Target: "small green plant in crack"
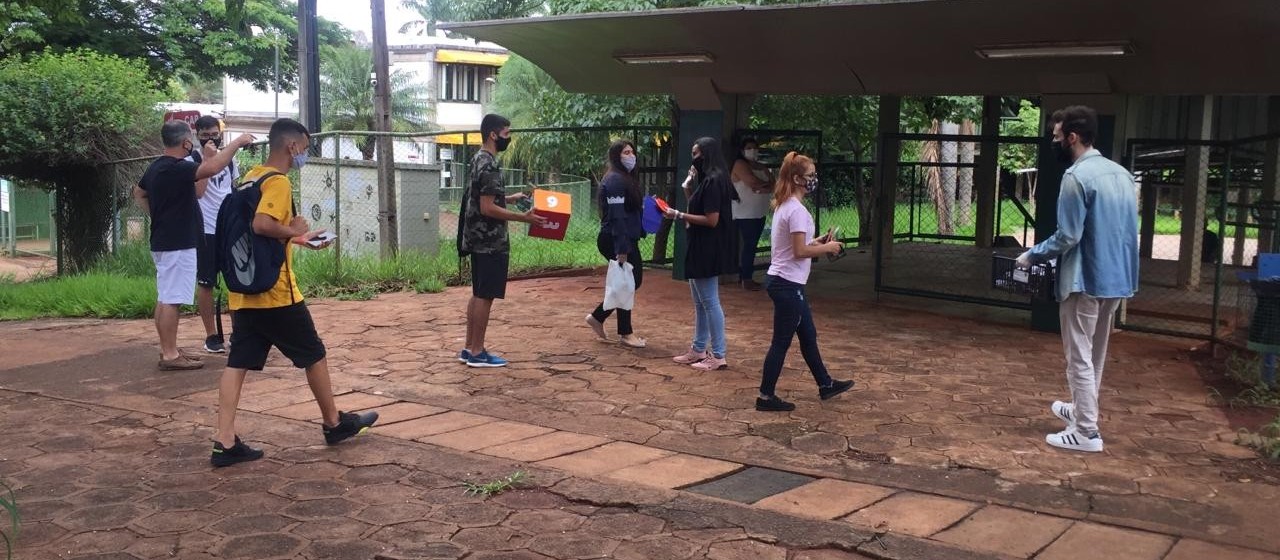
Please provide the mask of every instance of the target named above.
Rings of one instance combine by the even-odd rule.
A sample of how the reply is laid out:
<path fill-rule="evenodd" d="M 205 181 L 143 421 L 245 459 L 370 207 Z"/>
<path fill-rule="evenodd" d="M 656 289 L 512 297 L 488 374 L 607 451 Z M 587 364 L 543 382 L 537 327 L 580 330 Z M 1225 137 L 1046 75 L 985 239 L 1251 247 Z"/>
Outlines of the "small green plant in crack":
<path fill-rule="evenodd" d="M 16 496 L 11 488 L 6 484 L 0 481 L 0 489 L 4 490 L 0 494 L 0 510 L 9 520 L 9 526 L 8 530 L 0 529 L 0 537 L 4 542 L 6 558 L 12 558 L 15 543 L 18 537 L 18 533 L 20 524 L 20 517 L 17 505 Z"/>
<path fill-rule="evenodd" d="M 468 482 L 464 482 L 465 489 L 465 494 L 483 496 L 486 498 L 520 486 L 524 484 L 528 481 L 528 474 L 523 471 L 516 471 L 516 472 L 503 478 L 483 484 L 479 484 Z"/>
<path fill-rule="evenodd" d="M 1240 444 L 1254 449 L 1259 452 L 1262 456 L 1272 460 L 1280 460 L 1280 415 L 1275 420 L 1264 426 L 1257 432 L 1253 432 L 1247 429 L 1243 428 L 1238 432 L 1236 442 Z"/>

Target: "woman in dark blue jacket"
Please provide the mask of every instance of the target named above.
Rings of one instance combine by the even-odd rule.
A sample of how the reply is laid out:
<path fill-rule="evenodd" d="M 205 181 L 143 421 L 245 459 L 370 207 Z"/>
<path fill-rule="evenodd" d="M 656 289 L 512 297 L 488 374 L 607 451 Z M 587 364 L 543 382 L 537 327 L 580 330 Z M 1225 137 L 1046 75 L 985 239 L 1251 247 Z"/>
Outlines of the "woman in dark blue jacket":
<path fill-rule="evenodd" d="M 632 265 L 636 290 L 641 287 L 643 261 L 638 244 L 644 233 L 642 226 L 642 216 L 644 192 L 636 171 L 637 162 L 634 144 L 627 140 L 620 139 L 612 143 L 608 151 L 608 170 L 600 184 L 601 229 L 597 239 L 597 248 L 610 264 L 628 262 Z M 645 340 L 633 334 L 631 310 L 617 309 L 618 321 L 617 331 L 623 345 L 635 348 L 643 348 L 646 344 Z M 602 303 L 585 320 L 600 340 L 609 341 L 602 324 L 614 310 L 605 310 Z"/>

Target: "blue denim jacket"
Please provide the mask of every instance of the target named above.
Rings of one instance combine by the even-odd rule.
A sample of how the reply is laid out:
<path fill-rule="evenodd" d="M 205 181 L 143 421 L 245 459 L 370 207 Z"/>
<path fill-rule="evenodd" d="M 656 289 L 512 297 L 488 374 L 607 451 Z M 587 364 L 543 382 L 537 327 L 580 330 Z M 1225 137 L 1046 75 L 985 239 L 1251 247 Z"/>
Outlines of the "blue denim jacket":
<path fill-rule="evenodd" d="M 1029 258 L 1036 264 L 1058 257 L 1056 294 L 1057 301 L 1063 301 L 1072 293 L 1081 292 L 1100 298 L 1129 298 L 1137 292 L 1139 283 L 1138 220 L 1136 187 L 1130 172 L 1120 165 L 1104 157 L 1095 149 L 1090 149 L 1066 170 L 1062 180 L 1057 212 L 1057 232 L 1031 249 Z"/>

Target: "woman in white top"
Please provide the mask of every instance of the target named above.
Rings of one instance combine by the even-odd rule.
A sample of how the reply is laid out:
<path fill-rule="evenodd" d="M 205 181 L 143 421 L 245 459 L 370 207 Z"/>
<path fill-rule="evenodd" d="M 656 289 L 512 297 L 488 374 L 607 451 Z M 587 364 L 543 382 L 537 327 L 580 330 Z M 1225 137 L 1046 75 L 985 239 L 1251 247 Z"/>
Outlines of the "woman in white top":
<path fill-rule="evenodd" d="M 791 151 L 784 159 L 773 195 L 774 216 L 771 237 L 771 262 L 766 279 L 767 292 L 774 304 L 774 326 L 771 344 L 764 362 L 760 394 L 756 401 L 756 411 L 792 411 L 796 406 L 777 397 L 774 390 L 793 337 L 799 336 L 802 354 L 818 386 L 820 399 L 826 400 L 849 390 L 855 383 L 851 380 L 834 380 L 828 373 L 817 346 L 817 332 L 804 290 L 810 271 L 811 259 L 840 252 L 842 243 L 827 236 L 814 239 L 815 225 L 811 214 L 802 202 L 805 196 L 814 192 L 818 186 L 816 167 L 810 158 Z"/>
<path fill-rule="evenodd" d="M 749 290 L 759 290 L 761 286 L 752 279 L 757 246 L 765 225 L 765 218 L 770 206 L 773 178 L 768 168 L 758 162 L 758 142 L 753 138 L 743 138 L 739 145 L 738 155 L 731 172 L 731 180 L 740 200 L 733 202 L 734 223 L 739 231 L 741 250 L 739 269 L 739 282 L 742 287 Z"/>

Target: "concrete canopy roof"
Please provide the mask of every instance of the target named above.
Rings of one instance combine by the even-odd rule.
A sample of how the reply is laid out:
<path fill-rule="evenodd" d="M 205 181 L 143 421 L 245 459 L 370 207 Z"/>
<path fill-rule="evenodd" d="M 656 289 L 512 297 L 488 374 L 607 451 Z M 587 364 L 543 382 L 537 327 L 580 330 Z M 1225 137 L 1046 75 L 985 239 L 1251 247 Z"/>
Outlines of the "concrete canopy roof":
<path fill-rule="evenodd" d="M 1280 0 L 859 0 L 843 3 L 799 6 L 741 6 L 596 14 L 448 24 L 441 27 L 500 44 L 538 65 L 570 92 L 623 94 L 696 92 L 802 94 L 968 94 L 1119 93 L 1148 94 L 1280 94 Z M 1127 42 L 1133 54 L 1106 57 L 985 59 L 974 50 L 989 45 L 1097 42 Z M 714 60 L 708 64 L 622 64 L 616 54 L 706 53 Z"/>

